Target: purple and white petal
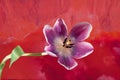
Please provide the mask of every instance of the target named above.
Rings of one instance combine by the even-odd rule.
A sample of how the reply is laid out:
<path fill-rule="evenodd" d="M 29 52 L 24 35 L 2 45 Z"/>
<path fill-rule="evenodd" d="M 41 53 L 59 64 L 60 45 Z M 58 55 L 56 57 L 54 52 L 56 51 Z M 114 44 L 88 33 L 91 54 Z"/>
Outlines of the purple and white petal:
<path fill-rule="evenodd" d="M 60 36 L 66 36 L 67 34 L 67 28 L 65 22 L 64 24 L 64 20 L 63 20 L 59 18 L 60 19 L 57 19 L 56 23 L 54 25 L 54 29 L 57 35 Z"/>
<path fill-rule="evenodd" d="M 76 61 L 70 56 L 60 56 L 58 60 L 58 63 L 63 66 L 68 70 L 70 70 L 74 68 L 78 65 Z"/>
<path fill-rule="evenodd" d="M 48 55 L 55 57 L 57 57 L 57 52 L 54 50 L 57 50 L 53 47 L 55 46 L 49 45 L 47 46 L 45 46 L 44 50 L 46 50 L 44 51 L 48 53 Z"/>
<path fill-rule="evenodd" d="M 53 44 L 54 42 L 54 40 L 56 37 L 55 31 L 52 29 L 53 28 L 48 25 L 44 25 L 46 26 L 43 28 L 43 33 L 48 44 Z"/>
<path fill-rule="evenodd" d="M 92 27 L 90 23 L 86 22 L 82 22 L 78 24 L 74 27 L 72 29 L 70 33 L 70 38 L 73 39 L 78 42 L 78 41 L 82 41 L 88 38 L 92 29 Z"/>
<path fill-rule="evenodd" d="M 86 42 L 80 42 L 76 44 L 75 44 L 73 48 L 72 56 L 77 59 L 79 59 L 87 56 L 92 53 L 94 48 L 93 47 L 90 43 Z"/>

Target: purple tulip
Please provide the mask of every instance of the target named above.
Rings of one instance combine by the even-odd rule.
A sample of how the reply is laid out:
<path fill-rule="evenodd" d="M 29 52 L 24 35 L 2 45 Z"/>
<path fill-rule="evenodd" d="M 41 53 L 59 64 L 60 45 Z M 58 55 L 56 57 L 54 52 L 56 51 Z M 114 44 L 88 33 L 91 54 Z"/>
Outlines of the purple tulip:
<path fill-rule="evenodd" d="M 58 63 L 63 66 L 68 70 L 70 70 L 74 68 L 78 65 L 76 61 L 72 58 L 80 59 L 87 56 L 88 55 L 92 53 L 94 48 L 93 47 L 90 43 L 83 41 L 88 38 L 92 29 L 91 23 L 90 25 L 88 22 L 82 22 L 76 25 L 72 29 L 70 32 L 70 34 L 67 34 L 67 27 L 62 19 L 58 19 L 54 25 L 54 27 L 48 26 L 50 25 L 45 25 L 44 29 L 43 30 L 44 35 L 46 40 L 48 44 L 48 46 L 45 46 L 44 50 L 50 55 L 58 57 Z"/>

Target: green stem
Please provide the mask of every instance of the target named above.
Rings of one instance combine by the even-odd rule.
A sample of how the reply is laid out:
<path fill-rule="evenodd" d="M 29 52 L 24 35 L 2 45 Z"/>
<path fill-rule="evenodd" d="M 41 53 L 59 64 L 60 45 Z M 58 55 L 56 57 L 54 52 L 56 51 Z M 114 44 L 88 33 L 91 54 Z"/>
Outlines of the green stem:
<path fill-rule="evenodd" d="M 0 77 L 1 79 L 3 69 L 7 60 L 11 59 L 11 54 L 8 55 L 4 58 L 0 64 Z M 25 53 L 20 56 L 44 56 L 48 54 L 44 52 L 40 53 Z"/>
<path fill-rule="evenodd" d="M 44 52 L 40 53 L 26 53 L 21 56 L 43 56 L 48 55 Z"/>
<path fill-rule="evenodd" d="M 7 55 L 2 61 L 1 64 L 4 64 L 7 60 L 11 58 L 11 54 Z"/>

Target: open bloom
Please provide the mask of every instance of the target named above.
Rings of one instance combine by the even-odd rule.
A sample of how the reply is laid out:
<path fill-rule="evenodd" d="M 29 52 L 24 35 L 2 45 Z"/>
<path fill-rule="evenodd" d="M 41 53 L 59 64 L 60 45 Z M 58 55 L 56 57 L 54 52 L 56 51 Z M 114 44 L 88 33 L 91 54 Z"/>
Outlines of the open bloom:
<path fill-rule="evenodd" d="M 53 27 L 48 26 L 50 25 L 45 25 L 44 29 L 43 30 L 44 35 L 46 40 L 49 45 L 47 46 L 45 46 L 45 51 L 49 54 L 53 56 L 57 56 L 58 58 L 58 63 L 65 67 L 68 70 L 70 70 L 77 66 L 77 62 L 72 58 L 80 59 L 88 55 L 93 52 L 93 47 L 90 43 L 83 41 L 88 38 L 92 29 L 92 26 L 87 22 L 82 22 L 74 26 L 70 32 L 70 34 L 67 34 L 67 28 L 63 20 L 62 19 L 58 19 L 54 25 Z"/>

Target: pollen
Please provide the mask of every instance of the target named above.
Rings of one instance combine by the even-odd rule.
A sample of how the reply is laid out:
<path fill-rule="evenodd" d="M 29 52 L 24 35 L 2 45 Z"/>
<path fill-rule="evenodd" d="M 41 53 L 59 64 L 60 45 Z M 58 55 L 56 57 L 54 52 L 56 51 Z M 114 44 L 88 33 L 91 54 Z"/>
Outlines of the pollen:
<path fill-rule="evenodd" d="M 67 45 L 71 44 L 71 40 L 69 40 L 66 42 L 66 46 Z"/>

